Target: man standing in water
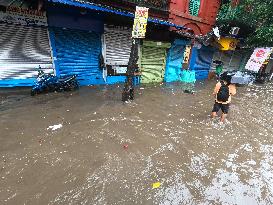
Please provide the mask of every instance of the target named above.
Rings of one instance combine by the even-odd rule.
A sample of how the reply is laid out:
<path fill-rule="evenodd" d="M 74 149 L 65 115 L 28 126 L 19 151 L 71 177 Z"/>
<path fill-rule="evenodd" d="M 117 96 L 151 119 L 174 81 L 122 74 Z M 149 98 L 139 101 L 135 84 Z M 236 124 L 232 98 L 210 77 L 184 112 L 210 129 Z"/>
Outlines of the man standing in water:
<path fill-rule="evenodd" d="M 220 122 L 224 122 L 229 110 L 229 108 L 231 101 L 231 95 L 235 95 L 236 93 L 236 89 L 235 85 L 231 84 L 231 76 L 227 75 L 227 73 L 223 73 L 221 77 L 221 81 L 216 84 L 213 94 L 215 97 L 215 103 L 211 114 L 212 118 L 216 117 L 217 116 L 217 112 L 221 109 L 222 113 Z"/>

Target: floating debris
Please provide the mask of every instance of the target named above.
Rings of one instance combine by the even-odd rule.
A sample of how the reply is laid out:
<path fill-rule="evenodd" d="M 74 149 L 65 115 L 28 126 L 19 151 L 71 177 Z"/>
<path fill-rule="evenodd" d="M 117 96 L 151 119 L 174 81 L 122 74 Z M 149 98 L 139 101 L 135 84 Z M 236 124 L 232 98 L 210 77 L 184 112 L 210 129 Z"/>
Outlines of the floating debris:
<path fill-rule="evenodd" d="M 48 127 L 47 130 L 48 130 L 52 129 L 50 130 L 54 131 L 63 127 L 63 125 L 61 124 L 56 124 L 58 125 L 53 125 Z"/>
<path fill-rule="evenodd" d="M 153 183 L 152 186 L 153 189 L 159 188 L 161 185 L 161 183 L 159 182 L 155 182 L 157 183 Z"/>

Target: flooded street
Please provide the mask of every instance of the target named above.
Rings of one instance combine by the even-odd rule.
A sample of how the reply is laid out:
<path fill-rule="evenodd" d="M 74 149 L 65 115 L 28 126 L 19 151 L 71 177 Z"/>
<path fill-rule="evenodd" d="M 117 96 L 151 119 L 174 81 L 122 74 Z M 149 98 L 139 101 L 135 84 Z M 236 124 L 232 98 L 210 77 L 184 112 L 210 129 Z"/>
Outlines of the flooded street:
<path fill-rule="evenodd" d="M 114 204 L 207 205 L 262 205 L 273 204 L 273 96 L 273 84 L 245 86 L 237 88 L 237 94 L 233 99 L 230 114 L 225 124 L 220 124 L 219 119 L 211 120 L 209 116 L 213 103 L 212 90 L 215 82 L 198 83 L 195 95 L 185 94 L 179 84 L 141 86 L 136 89 L 136 101 L 126 104 L 121 103 L 121 87 L 83 87 L 78 91 L 70 93 L 55 93 L 33 97 L 29 96 L 29 90 L 14 91 L 6 93 L 1 90 L 0 130 L 0 204 L 6 205 L 29 204 L 33 205 L 42 204 L 56 205 L 63 204 L 110 205 Z M 153 183 L 158 183 L 159 187 L 153 189 Z"/>

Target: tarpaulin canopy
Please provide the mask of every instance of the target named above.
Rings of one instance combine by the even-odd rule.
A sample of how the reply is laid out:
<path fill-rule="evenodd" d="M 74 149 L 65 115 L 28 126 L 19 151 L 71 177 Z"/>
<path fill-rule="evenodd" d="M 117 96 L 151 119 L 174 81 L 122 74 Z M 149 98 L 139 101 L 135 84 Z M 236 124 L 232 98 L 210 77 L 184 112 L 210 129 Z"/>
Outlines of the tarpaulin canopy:
<path fill-rule="evenodd" d="M 134 13 L 128 12 L 129 11 L 119 10 L 108 6 L 104 6 L 92 3 L 82 1 L 70 0 L 48 0 L 48 2 L 50 2 L 64 4 L 77 7 L 88 9 L 99 11 L 106 12 L 110 13 L 124 16 L 132 18 L 134 18 Z M 174 27 L 177 29 L 192 30 L 189 28 L 187 28 L 183 26 L 179 25 L 166 21 L 149 17 L 148 20 L 148 22 L 167 26 Z"/>

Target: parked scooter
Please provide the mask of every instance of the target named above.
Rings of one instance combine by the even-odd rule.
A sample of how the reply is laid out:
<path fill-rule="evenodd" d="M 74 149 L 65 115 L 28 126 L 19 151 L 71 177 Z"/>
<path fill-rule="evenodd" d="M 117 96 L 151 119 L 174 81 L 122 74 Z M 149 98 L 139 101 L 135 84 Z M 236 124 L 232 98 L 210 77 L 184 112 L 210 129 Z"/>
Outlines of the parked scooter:
<path fill-rule="evenodd" d="M 47 74 L 42 70 L 40 66 L 39 67 L 37 79 L 35 84 L 32 88 L 31 91 L 31 95 L 33 96 L 42 93 L 53 92 L 57 91 L 55 92 L 69 91 L 74 90 L 79 88 L 79 84 L 76 78 L 76 75 L 67 76 L 63 77 L 60 78 L 51 74 Z"/>

